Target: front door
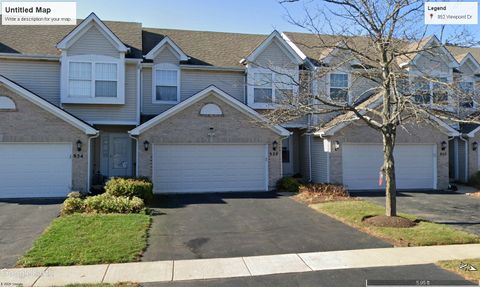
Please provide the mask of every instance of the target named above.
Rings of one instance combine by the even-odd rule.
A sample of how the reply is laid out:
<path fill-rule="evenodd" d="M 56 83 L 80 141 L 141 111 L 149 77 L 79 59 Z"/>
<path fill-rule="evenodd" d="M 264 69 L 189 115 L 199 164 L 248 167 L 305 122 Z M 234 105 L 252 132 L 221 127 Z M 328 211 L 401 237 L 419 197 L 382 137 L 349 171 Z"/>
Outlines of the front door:
<path fill-rule="evenodd" d="M 293 143 L 292 136 L 290 136 L 290 137 L 283 140 L 282 143 L 282 161 L 283 175 L 286 176 L 292 176 L 293 174 L 292 149 Z"/>
<path fill-rule="evenodd" d="M 127 134 L 117 133 L 110 133 L 108 136 L 108 175 L 109 177 L 130 176 L 132 175 L 132 158 L 131 153 L 132 147 L 131 140 Z"/>

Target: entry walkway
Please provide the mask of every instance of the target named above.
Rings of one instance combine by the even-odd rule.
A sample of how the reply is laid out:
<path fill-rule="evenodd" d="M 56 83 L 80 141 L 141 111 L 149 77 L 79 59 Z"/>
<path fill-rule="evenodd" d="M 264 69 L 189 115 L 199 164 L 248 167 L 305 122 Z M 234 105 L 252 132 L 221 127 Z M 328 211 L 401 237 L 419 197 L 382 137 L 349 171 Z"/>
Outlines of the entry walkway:
<path fill-rule="evenodd" d="M 61 286 L 74 283 L 100 283 L 133 282 L 143 283 L 222 278 L 244 277 L 276 274 L 359 268 L 400 266 L 434 263 L 441 260 L 464 259 L 480 257 L 480 244 L 471 244 L 467 245 L 455 245 L 419 247 L 384 248 L 319 252 L 243 257 L 163 261 L 81 266 L 18 268 L 0 270 L 0 285 L 24 284 L 22 286 Z"/>

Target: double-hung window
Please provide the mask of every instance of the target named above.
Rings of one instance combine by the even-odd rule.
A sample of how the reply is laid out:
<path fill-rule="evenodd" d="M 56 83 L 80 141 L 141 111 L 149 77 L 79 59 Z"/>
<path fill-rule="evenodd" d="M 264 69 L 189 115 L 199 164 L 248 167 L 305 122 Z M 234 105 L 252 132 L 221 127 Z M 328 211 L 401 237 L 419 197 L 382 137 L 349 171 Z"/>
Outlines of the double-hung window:
<path fill-rule="evenodd" d="M 154 74 L 153 103 L 179 103 L 179 83 L 180 71 L 178 67 L 174 65 L 168 64 L 160 64 L 155 66 Z"/>
<path fill-rule="evenodd" d="M 413 79 L 413 90 L 414 98 L 418 103 L 429 104 L 433 104 L 444 105 L 448 103 L 449 88 L 447 87 L 448 83 L 448 77 L 438 77 L 430 79 L 426 79 L 421 77 L 417 77 Z"/>
<path fill-rule="evenodd" d="M 255 68 L 249 70 L 248 79 L 248 104 L 255 108 L 272 108 L 276 104 L 278 104 L 291 101 L 296 92 L 297 88 L 295 84 L 296 78 L 298 78 L 298 74 L 290 70 L 276 72 L 268 69 Z"/>
<path fill-rule="evenodd" d="M 474 106 L 474 99 L 473 101 L 474 96 L 474 92 L 475 86 L 473 81 L 463 81 L 459 83 L 459 88 L 461 92 L 459 102 L 461 107 L 469 108 L 473 108 Z"/>
<path fill-rule="evenodd" d="M 108 57 L 93 55 L 82 55 L 69 57 L 62 64 L 62 103 L 69 103 L 98 104 L 124 104 L 124 68 L 122 65 L 121 60 Z"/>
<path fill-rule="evenodd" d="M 331 99 L 331 100 L 335 101 L 344 102 L 349 102 L 349 83 L 348 74 L 344 73 L 331 73 L 329 79 L 329 95 Z"/>

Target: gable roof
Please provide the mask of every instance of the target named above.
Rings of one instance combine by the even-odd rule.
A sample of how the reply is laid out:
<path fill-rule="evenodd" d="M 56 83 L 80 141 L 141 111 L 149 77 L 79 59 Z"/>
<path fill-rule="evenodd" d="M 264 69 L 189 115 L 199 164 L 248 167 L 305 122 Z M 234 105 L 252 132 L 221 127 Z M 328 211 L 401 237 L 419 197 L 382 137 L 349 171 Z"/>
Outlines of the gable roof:
<path fill-rule="evenodd" d="M 245 62 L 255 62 L 256 58 L 275 40 L 277 40 L 281 47 L 289 56 L 293 62 L 299 65 L 303 63 L 305 58 L 302 58 L 302 54 L 305 57 L 304 53 L 300 53 L 292 47 L 292 45 L 287 43 L 286 39 L 277 31 L 275 30 L 265 39 L 249 54 L 245 58 L 241 60 L 241 63 Z"/>
<path fill-rule="evenodd" d="M 60 49 L 67 49 L 93 25 L 97 25 L 100 31 L 113 45 L 119 52 L 126 52 L 129 50 L 114 33 L 100 20 L 96 14 L 92 12 L 92 13 L 79 24 L 58 43 L 57 43 L 56 47 Z"/>
<path fill-rule="evenodd" d="M 223 32 L 197 31 L 169 29 L 148 28 L 144 28 L 142 33 L 143 45 L 143 55 L 148 54 L 163 38 L 168 37 L 178 45 L 186 55 L 190 57 L 187 64 L 196 65 L 214 66 L 225 67 L 244 67 L 238 62 L 251 52 L 256 47 L 269 35 L 253 34 L 227 33 Z"/>
<path fill-rule="evenodd" d="M 181 50 L 181 48 L 172 41 L 168 36 L 166 36 L 146 55 L 145 56 L 146 59 L 153 60 L 164 47 L 169 47 L 165 45 L 169 45 L 172 48 L 174 52 L 178 54 L 180 62 L 181 61 L 186 61 L 190 58 Z"/>
<path fill-rule="evenodd" d="M 346 127 L 352 123 L 361 119 L 353 112 L 349 111 L 349 112 L 336 116 L 312 134 L 316 136 L 324 137 L 327 136 L 333 136 L 337 132 Z M 382 95 L 378 93 L 359 104 L 360 112 L 363 115 L 367 114 L 367 109 L 376 109 L 382 105 Z M 432 115 L 428 116 L 432 121 L 436 122 L 438 128 L 443 132 L 449 136 L 458 136 L 461 134 L 459 132 L 438 118 Z"/>
<path fill-rule="evenodd" d="M 0 76 L 0 83 L 4 85 L 8 88 L 15 92 L 15 93 L 43 109 L 55 115 L 61 119 L 69 123 L 73 126 L 81 130 L 88 135 L 95 135 L 99 132 L 91 126 L 85 122 L 77 118 L 64 110 L 45 100 L 39 96 L 28 90 L 24 88 L 20 85 L 1 75 Z"/>
<path fill-rule="evenodd" d="M 247 106 L 213 85 L 210 86 L 171 108 L 130 131 L 129 134 L 134 135 L 139 135 L 144 132 L 188 107 L 193 104 L 210 95 L 214 95 L 236 109 L 242 112 L 248 116 L 260 122 L 268 124 L 268 120 L 254 110 Z M 290 132 L 284 128 L 278 125 L 267 125 L 270 129 L 281 136 L 289 136 Z"/>
<path fill-rule="evenodd" d="M 61 52 L 55 46 L 67 35 L 78 26 L 67 25 L 35 25 L 31 26 L 25 25 L 17 25 L 13 26 L 7 25 L 1 25 L 1 16 L 0 19 L 0 53 L 5 53 L 13 55 L 38 55 L 59 56 Z M 131 50 L 126 54 L 127 58 L 142 58 L 142 28 L 141 23 L 113 21 L 103 21 L 104 25 L 121 40 L 122 43 Z M 77 20 L 78 25 L 82 23 L 81 19 Z"/>

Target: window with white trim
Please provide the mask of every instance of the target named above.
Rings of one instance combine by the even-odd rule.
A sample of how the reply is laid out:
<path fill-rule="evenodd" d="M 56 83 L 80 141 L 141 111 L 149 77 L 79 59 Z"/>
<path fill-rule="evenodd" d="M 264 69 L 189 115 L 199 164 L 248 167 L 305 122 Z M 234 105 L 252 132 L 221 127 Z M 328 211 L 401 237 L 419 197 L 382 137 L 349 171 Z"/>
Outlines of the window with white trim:
<path fill-rule="evenodd" d="M 178 103 L 180 100 L 180 70 L 178 66 L 171 64 L 159 64 L 154 67 L 153 84 L 153 103 Z"/>
<path fill-rule="evenodd" d="M 66 57 L 62 59 L 62 103 L 108 104 L 124 104 L 124 64 L 120 58 L 118 59 L 112 57 L 96 55 L 79 55 Z"/>
<path fill-rule="evenodd" d="M 418 103 L 429 104 L 448 104 L 448 77 L 437 77 L 429 79 L 426 79 L 422 77 L 415 77 L 413 81 L 412 89 L 414 94 L 414 98 Z"/>
<path fill-rule="evenodd" d="M 475 86 L 474 81 L 470 80 L 465 80 L 459 83 L 459 89 L 460 89 L 462 93 L 460 96 L 460 106 L 462 107 L 469 108 L 473 108 L 474 106 L 474 100 Z"/>
<path fill-rule="evenodd" d="M 331 100 L 341 102 L 349 102 L 349 75 L 346 73 L 331 73 L 329 77 L 329 95 L 331 99 Z"/>
<path fill-rule="evenodd" d="M 292 96 L 297 92 L 297 87 L 294 80 L 298 79 L 298 71 L 283 71 L 275 72 L 269 69 L 255 68 L 250 68 L 248 72 L 247 83 L 247 102 L 249 106 L 256 108 L 273 108 L 275 104 L 281 103 L 284 100 L 292 99 Z"/>

